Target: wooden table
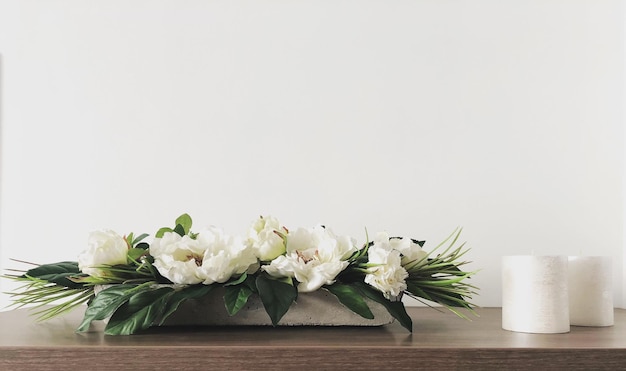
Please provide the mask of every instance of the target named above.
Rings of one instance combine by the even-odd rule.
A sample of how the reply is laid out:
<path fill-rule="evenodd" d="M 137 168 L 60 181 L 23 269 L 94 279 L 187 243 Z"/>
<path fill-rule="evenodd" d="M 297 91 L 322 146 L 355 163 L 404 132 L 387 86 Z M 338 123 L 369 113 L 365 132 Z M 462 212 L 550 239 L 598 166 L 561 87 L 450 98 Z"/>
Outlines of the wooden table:
<path fill-rule="evenodd" d="M 106 336 L 102 334 L 103 325 L 99 323 L 88 333 L 78 334 L 74 332 L 82 317 L 80 310 L 44 323 L 36 323 L 25 309 L 0 313 L 0 370 L 80 370 L 103 369 L 113 370 L 246 369 L 337 369 L 352 370 L 375 369 L 462 369 L 466 370 L 557 369 L 626 369 L 626 309 L 615 309 L 615 326 L 602 328 L 572 327 L 569 334 L 526 334 L 501 330 L 501 310 L 497 308 L 478 309 L 480 316 L 471 322 L 463 320 L 447 312 L 442 313 L 429 308 L 407 308 L 414 321 L 414 333 L 410 333 L 397 324 L 371 328 L 259 327 L 155 328 L 139 335 L 125 336 Z"/>

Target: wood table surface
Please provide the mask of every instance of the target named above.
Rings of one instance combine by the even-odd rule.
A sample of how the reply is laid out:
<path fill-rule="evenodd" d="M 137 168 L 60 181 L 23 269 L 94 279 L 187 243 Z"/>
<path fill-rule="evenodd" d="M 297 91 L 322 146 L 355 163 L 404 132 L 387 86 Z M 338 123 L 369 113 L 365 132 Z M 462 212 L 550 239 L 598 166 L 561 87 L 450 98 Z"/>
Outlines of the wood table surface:
<path fill-rule="evenodd" d="M 472 321 L 466 321 L 450 313 L 427 308 L 409 308 L 408 312 L 413 319 L 413 334 L 396 323 L 380 327 L 170 327 L 154 328 L 140 334 L 128 336 L 109 336 L 103 334 L 103 323 L 97 323 L 86 333 L 75 333 L 83 313 L 80 309 L 59 318 L 38 324 L 26 309 L 0 312 L 0 370 L 116 369 L 120 370 L 213 369 L 347 369 L 469 369 L 473 370 L 496 369 L 566 369 L 571 370 L 626 369 L 626 309 L 615 309 L 615 325 L 610 327 L 571 327 L 571 332 L 564 334 L 527 334 L 501 330 L 501 308 L 480 308 Z"/>

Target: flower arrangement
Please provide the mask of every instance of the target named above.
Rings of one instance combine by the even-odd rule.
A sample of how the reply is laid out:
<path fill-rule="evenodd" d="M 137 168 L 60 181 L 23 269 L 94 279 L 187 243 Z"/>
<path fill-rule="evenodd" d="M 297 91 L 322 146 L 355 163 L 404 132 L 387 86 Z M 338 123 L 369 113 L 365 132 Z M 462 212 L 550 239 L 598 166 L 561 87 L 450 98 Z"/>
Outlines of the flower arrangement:
<path fill-rule="evenodd" d="M 408 238 L 392 237 L 385 233 L 379 233 L 359 247 L 353 237 L 336 235 L 323 225 L 289 230 L 274 217 L 261 217 L 253 222 L 246 237 L 232 236 L 216 227 L 208 227 L 196 232 L 191 232 L 192 218 L 185 213 L 176 219 L 174 228 L 166 227 L 158 230 L 151 243 L 144 242 L 148 234 L 121 236 L 112 230 L 101 230 L 90 233 L 87 249 L 79 254 L 77 263 L 68 261 L 37 266 L 29 270 L 4 276 L 25 284 L 16 292 L 11 294 L 15 306 L 36 305 L 40 320 L 48 319 L 87 302 L 84 318 L 77 331 L 86 331 L 93 320 L 109 319 L 105 329 L 105 334 L 116 335 L 132 334 L 164 322 L 185 300 L 201 298 L 216 287 L 224 287 L 224 306 L 231 317 L 243 308 L 251 295 L 258 295 L 273 325 L 277 325 L 300 294 L 320 290 L 328 290 L 347 308 L 368 320 L 374 317 L 365 299 L 379 303 L 405 328 L 412 332 L 412 321 L 400 299 L 403 295 L 440 304 L 463 318 L 468 318 L 455 308 L 463 308 L 473 312 L 474 305 L 469 301 L 476 288 L 464 281 L 475 272 L 464 272 L 459 268 L 468 262 L 458 260 L 465 254 L 464 245 L 455 246 L 462 230 L 458 229 L 428 254 L 422 248 L 425 242 Z M 104 287 L 96 296 L 96 287 Z"/>

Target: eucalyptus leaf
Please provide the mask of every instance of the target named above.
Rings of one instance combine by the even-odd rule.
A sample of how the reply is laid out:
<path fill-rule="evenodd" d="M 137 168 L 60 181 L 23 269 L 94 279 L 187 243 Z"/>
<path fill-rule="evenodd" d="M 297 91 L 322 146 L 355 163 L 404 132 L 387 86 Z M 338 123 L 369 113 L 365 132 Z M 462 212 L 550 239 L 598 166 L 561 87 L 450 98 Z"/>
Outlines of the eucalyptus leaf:
<path fill-rule="evenodd" d="M 158 230 L 155 235 L 156 238 L 162 238 L 165 233 L 168 232 L 173 232 L 173 229 L 168 227 L 163 227 Z"/>
<path fill-rule="evenodd" d="M 185 235 L 186 234 L 185 230 L 183 226 L 179 224 L 177 224 L 173 231 L 174 232 L 180 235 L 181 237 Z"/>
<path fill-rule="evenodd" d="M 178 228 L 179 224 L 182 227 L 183 231 L 183 235 L 188 234 L 190 231 L 192 224 L 192 219 L 189 215 L 185 213 L 180 216 L 176 219 L 175 223 Z"/>
<path fill-rule="evenodd" d="M 274 326 L 278 324 L 280 320 L 289 309 L 291 305 L 297 298 L 297 289 L 292 285 L 283 281 L 273 279 L 261 273 L 256 279 L 256 286 L 260 297 L 265 309 L 269 316 Z"/>
<path fill-rule="evenodd" d="M 337 297 L 342 304 L 354 312 L 367 319 L 374 319 L 374 316 L 369 307 L 363 298 L 362 294 L 356 289 L 349 285 L 337 283 L 329 286 L 325 286 L 326 289 Z"/>

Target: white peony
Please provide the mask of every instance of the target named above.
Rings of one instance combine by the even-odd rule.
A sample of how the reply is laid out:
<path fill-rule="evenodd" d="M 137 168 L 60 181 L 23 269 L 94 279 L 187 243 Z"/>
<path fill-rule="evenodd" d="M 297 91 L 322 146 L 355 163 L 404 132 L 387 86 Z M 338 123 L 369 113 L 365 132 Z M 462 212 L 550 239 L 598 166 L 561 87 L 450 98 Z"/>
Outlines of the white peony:
<path fill-rule="evenodd" d="M 177 284 L 197 284 L 204 280 L 199 271 L 199 266 L 203 263 L 205 248 L 196 240 L 187 235 L 183 236 L 173 232 L 165 232 L 161 238 L 155 238 L 150 247 L 150 253 L 154 258 L 154 265 L 162 276 Z"/>
<path fill-rule="evenodd" d="M 411 262 L 416 262 L 421 260 L 427 257 L 427 252 L 423 251 L 421 246 L 415 243 L 409 238 L 392 238 L 390 239 L 387 237 L 388 242 L 391 248 L 398 251 L 402 256 L 402 264 L 405 265 Z M 379 234 L 382 240 L 386 234 Z"/>
<path fill-rule="evenodd" d="M 204 258 L 200 270 L 201 274 L 204 279 L 203 283 L 208 285 L 215 282 L 222 283 L 226 282 L 234 275 L 240 275 L 248 271 L 252 272 L 258 270 L 258 261 L 252 249 L 244 243 L 242 238 L 224 234 L 219 228 L 212 227 L 198 233 L 197 240 L 205 247 Z"/>
<path fill-rule="evenodd" d="M 270 261 L 285 253 L 286 249 L 284 240 L 275 232 L 277 231 L 283 234 L 287 234 L 287 230 L 281 226 L 277 218 L 270 216 L 264 217 L 262 216 L 255 220 L 249 230 L 247 243 L 253 248 L 257 257 L 262 261 Z"/>
<path fill-rule="evenodd" d="M 292 277 L 298 281 L 298 292 L 309 292 L 317 290 L 322 286 L 334 283 L 336 276 L 350 264 L 346 261 L 357 248 L 353 239 L 347 236 L 336 236 L 327 229 L 321 226 L 317 226 L 313 228 L 300 228 L 287 235 L 286 254 L 279 256 L 268 265 L 261 268 L 274 277 Z"/>
<path fill-rule="evenodd" d="M 158 269 L 159 273 L 174 283 L 181 284 L 192 284 L 203 283 L 208 285 L 217 282 L 222 283 L 227 281 L 234 275 L 239 275 L 251 269 L 256 270 L 257 259 L 251 248 L 245 245 L 241 238 L 225 235 L 221 229 L 210 227 L 201 231 L 193 238 L 186 235 L 182 237 L 173 232 L 166 232 L 161 239 L 155 239 L 150 249 L 150 253 L 155 258 L 154 266 Z"/>
<path fill-rule="evenodd" d="M 366 274 L 364 281 L 382 292 L 384 296 L 388 299 L 399 296 L 407 287 L 405 279 L 408 277 L 408 273 L 402 266 L 402 261 L 400 251 L 394 249 L 395 240 L 393 244 L 385 233 L 380 233 L 368 251 L 368 257 L 369 263 L 374 265 L 368 268 L 369 273 Z"/>
<path fill-rule="evenodd" d="M 112 230 L 99 230 L 90 233 L 88 240 L 88 248 L 79 254 L 78 259 L 78 263 L 79 269 L 84 273 L 96 277 L 102 277 L 106 275 L 98 266 L 107 265 L 127 264 L 128 245 L 125 239 Z"/>

